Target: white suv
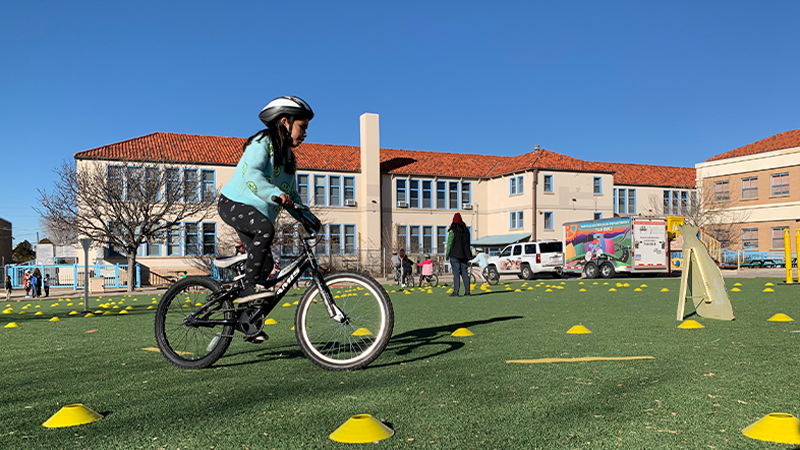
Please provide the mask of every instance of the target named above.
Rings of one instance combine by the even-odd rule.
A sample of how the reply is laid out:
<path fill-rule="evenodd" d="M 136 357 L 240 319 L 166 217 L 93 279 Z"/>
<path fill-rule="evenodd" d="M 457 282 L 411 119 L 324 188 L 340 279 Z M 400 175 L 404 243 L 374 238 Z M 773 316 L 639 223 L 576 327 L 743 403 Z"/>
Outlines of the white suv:
<path fill-rule="evenodd" d="M 507 274 L 516 274 L 520 279 L 530 280 L 540 273 L 546 273 L 560 277 L 563 264 L 563 247 L 561 241 L 537 241 L 512 244 L 504 248 L 499 255 L 488 258 L 489 270 L 495 269 L 500 275 Z"/>

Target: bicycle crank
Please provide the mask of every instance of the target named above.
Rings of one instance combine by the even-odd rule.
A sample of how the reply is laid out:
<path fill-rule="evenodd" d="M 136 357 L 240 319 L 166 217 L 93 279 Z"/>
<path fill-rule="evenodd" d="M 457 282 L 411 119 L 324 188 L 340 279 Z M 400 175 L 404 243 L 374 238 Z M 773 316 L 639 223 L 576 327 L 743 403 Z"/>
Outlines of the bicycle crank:
<path fill-rule="evenodd" d="M 264 314 L 260 313 L 260 308 L 249 307 L 241 311 L 238 320 L 236 328 L 247 336 L 254 336 L 260 332 L 264 325 Z"/>

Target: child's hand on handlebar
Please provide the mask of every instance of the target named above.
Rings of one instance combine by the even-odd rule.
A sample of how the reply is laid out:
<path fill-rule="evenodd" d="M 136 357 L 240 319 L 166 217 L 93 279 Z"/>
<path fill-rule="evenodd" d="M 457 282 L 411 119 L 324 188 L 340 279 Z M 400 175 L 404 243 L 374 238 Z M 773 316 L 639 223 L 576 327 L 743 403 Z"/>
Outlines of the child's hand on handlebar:
<path fill-rule="evenodd" d="M 280 199 L 279 203 L 285 208 L 293 208 L 294 204 L 291 198 L 288 194 L 284 193 L 282 193 L 279 198 Z"/>

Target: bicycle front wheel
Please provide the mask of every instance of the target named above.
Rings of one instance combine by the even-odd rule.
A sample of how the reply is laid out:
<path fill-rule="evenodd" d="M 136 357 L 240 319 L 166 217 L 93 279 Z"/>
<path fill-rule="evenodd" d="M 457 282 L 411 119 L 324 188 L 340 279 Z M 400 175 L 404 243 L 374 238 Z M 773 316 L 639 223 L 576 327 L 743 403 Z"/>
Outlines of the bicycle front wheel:
<path fill-rule="evenodd" d="M 432 274 L 432 275 L 424 277 L 425 285 L 421 284 L 421 287 L 430 287 L 428 288 L 436 287 L 438 284 L 438 277 L 436 274 Z"/>
<path fill-rule="evenodd" d="M 190 277 L 181 280 L 172 285 L 162 297 L 157 308 L 155 322 L 155 338 L 160 351 L 171 364 L 183 369 L 199 369 L 208 367 L 218 360 L 226 351 L 231 341 L 235 329 L 231 324 L 214 328 L 196 327 L 184 324 L 184 318 L 198 309 L 223 289 L 219 283 L 209 277 Z M 208 319 L 235 319 L 235 312 L 230 298 L 213 305 L 202 317 Z"/>
<path fill-rule="evenodd" d="M 315 364 L 324 369 L 334 371 L 356 370 L 365 367 L 376 359 L 382 353 L 392 335 L 394 318 L 392 305 L 388 295 L 381 285 L 370 276 L 356 271 L 344 271 L 325 275 L 325 283 L 330 291 L 338 308 L 344 313 L 346 319 L 342 324 L 330 318 L 317 285 L 306 291 L 298 306 L 295 319 L 295 333 L 304 354 Z"/>

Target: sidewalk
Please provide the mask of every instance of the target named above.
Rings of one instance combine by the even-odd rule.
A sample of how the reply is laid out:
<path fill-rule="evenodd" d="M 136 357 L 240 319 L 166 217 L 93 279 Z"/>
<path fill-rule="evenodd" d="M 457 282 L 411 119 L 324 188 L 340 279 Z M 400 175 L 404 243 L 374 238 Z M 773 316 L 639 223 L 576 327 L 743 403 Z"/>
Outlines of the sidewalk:
<path fill-rule="evenodd" d="M 52 301 L 61 298 L 83 298 L 84 290 L 77 290 L 61 288 L 50 289 L 50 297 L 26 298 L 24 290 L 20 289 L 12 291 L 11 302 L 21 301 Z M 168 287 L 156 287 L 146 286 L 144 287 L 135 289 L 131 294 L 142 294 L 161 295 Z M 101 293 L 90 293 L 89 298 L 127 295 L 128 293 L 124 287 L 119 289 L 108 289 Z M 5 301 L 5 295 L 3 295 L 0 301 Z"/>

